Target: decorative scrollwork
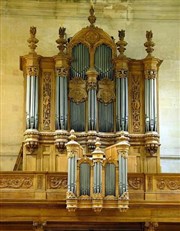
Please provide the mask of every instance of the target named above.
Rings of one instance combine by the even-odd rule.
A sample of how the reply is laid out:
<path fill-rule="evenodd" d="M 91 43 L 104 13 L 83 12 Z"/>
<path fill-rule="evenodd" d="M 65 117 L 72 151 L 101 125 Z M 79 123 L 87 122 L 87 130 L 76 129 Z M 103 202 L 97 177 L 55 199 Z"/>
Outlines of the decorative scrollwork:
<path fill-rule="evenodd" d="M 24 188 L 28 189 L 32 187 L 33 185 L 33 178 L 31 177 L 25 177 L 17 176 L 15 177 L 8 177 L 0 178 L 0 188 L 10 188 L 15 189 Z"/>
<path fill-rule="evenodd" d="M 98 84 L 99 84 L 99 89 L 97 95 L 97 99 L 101 102 L 105 104 L 108 104 L 114 101 L 115 99 L 115 95 L 114 82 L 107 78 L 102 79 Z"/>
<path fill-rule="evenodd" d="M 51 176 L 48 178 L 49 188 L 52 189 L 61 189 L 59 188 L 66 189 L 67 187 L 67 178 L 64 178 L 55 176 Z"/>
<path fill-rule="evenodd" d="M 128 76 L 128 70 L 124 69 L 119 69 L 121 70 L 116 70 L 115 74 L 116 72 L 116 78 L 127 78 Z"/>
<path fill-rule="evenodd" d="M 130 188 L 137 190 L 141 189 L 141 187 L 142 187 L 144 183 L 143 178 L 137 177 L 129 177 L 128 180 L 128 184 Z"/>
<path fill-rule="evenodd" d="M 68 69 L 64 67 L 60 67 L 56 68 L 56 75 L 60 77 L 67 77 L 68 73 Z"/>
<path fill-rule="evenodd" d="M 180 178 L 178 181 L 177 179 L 165 178 L 166 179 L 160 178 L 162 179 L 157 179 L 157 188 L 161 190 L 165 190 L 163 189 L 167 188 L 171 190 L 179 190 L 180 188 Z"/>
<path fill-rule="evenodd" d="M 71 81 L 70 79 L 69 86 L 69 99 L 73 102 L 79 104 L 77 103 L 81 103 L 87 100 L 86 83 L 82 78 L 78 77 L 74 77 Z"/>
<path fill-rule="evenodd" d="M 51 72 L 44 72 L 43 79 L 43 129 L 45 130 L 49 130 L 50 128 L 50 122 L 51 106 Z"/>
<path fill-rule="evenodd" d="M 132 79 L 132 104 L 131 102 L 132 108 L 132 118 L 133 128 L 133 132 L 140 132 L 140 76 L 136 75 L 138 76 L 133 76 Z"/>

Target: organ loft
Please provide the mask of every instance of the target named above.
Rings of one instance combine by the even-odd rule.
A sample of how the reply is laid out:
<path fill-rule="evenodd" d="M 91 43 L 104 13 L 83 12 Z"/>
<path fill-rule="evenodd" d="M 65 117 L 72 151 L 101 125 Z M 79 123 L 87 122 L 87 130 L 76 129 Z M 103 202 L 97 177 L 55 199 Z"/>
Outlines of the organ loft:
<path fill-rule="evenodd" d="M 93 7 L 91 5 L 88 25 L 80 30 L 72 37 L 67 38 L 66 32 L 69 28 L 59 27 L 59 37 L 56 41 L 57 45 L 52 40 L 52 46 L 57 46 L 57 53 L 50 57 L 45 57 L 37 53 L 36 49 L 38 41 L 38 32 L 36 27 L 30 27 L 30 36 L 28 40 L 29 53 L 20 57 L 20 66 L 24 80 L 24 138 L 20 152 L 14 168 L 13 175 L 7 176 L 6 182 L 11 178 L 11 188 L 3 187 L 2 191 L 8 195 L 8 199 L 17 203 L 27 203 L 29 207 L 27 220 L 23 214 L 20 220 L 27 226 L 37 230 L 67 230 L 67 222 L 73 222 L 72 230 L 81 229 L 83 224 L 79 219 L 89 223 L 97 230 L 94 222 L 98 215 L 101 227 L 116 224 L 121 218 L 124 226 L 126 221 L 132 223 L 131 230 L 144 230 L 156 230 L 159 224 L 167 219 L 154 214 L 157 209 L 160 214 L 167 205 L 161 204 L 164 199 L 171 205 L 173 200 L 178 200 L 179 191 L 172 195 L 178 188 L 173 176 L 168 176 L 161 174 L 159 145 L 160 147 L 158 103 L 158 73 L 162 60 L 153 56 L 154 46 L 152 31 L 147 31 L 144 35 L 144 45 L 148 55 L 139 59 L 134 59 L 126 56 L 126 50 L 128 46 L 124 30 L 118 30 L 118 41 L 96 25 L 96 18 Z M 16 192 L 16 198 L 12 195 Z M 40 210 L 36 210 L 36 204 Z M 23 206 L 22 211 L 26 213 Z"/>

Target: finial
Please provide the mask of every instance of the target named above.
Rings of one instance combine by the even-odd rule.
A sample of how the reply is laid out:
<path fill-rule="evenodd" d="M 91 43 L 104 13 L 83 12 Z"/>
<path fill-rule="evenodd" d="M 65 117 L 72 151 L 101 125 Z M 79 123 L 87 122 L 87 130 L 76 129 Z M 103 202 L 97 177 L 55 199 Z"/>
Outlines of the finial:
<path fill-rule="evenodd" d="M 36 27 L 32 26 L 31 28 L 30 26 L 30 38 L 26 41 L 30 44 L 27 46 L 29 46 L 31 50 L 30 51 L 29 53 L 36 53 L 35 48 L 36 50 L 37 45 L 35 44 L 39 42 L 39 40 L 35 37 L 36 35 Z"/>
<path fill-rule="evenodd" d="M 102 159 L 104 154 L 104 153 L 100 148 L 101 144 L 99 136 L 98 138 L 97 136 L 95 146 L 97 147 L 95 149 L 92 153 L 93 159 Z"/>
<path fill-rule="evenodd" d="M 144 46 L 148 48 L 146 50 L 148 54 L 147 56 L 151 56 L 152 52 L 154 51 L 153 46 L 154 48 L 155 44 L 152 40 L 153 35 L 152 31 L 146 31 L 146 34 L 147 42 L 144 43 Z"/>
<path fill-rule="evenodd" d="M 94 149 L 99 150 L 100 150 L 101 142 L 100 143 L 100 138 L 98 136 L 96 139 L 96 143 L 95 144 L 96 148 Z"/>
<path fill-rule="evenodd" d="M 119 38 L 119 41 L 116 43 L 118 51 L 119 51 L 120 55 L 118 56 L 125 56 L 124 53 L 125 49 L 126 50 L 125 46 L 128 44 L 125 40 L 124 42 L 125 34 L 125 30 L 120 30 L 118 34 Z"/>
<path fill-rule="evenodd" d="M 94 26 L 94 24 L 96 20 L 96 18 L 94 12 L 94 8 L 92 4 L 91 7 L 89 11 L 90 13 L 90 17 L 89 15 L 88 19 L 91 25 L 89 26 Z"/>
<path fill-rule="evenodd" d="M 64 39 L 65 35 L 66 28 L 62 27 L 60 27 L 59 30 L 59 37 L 56 41 L 57 44 L 58 42 L 58 46 L 57 46 L 59 49 L 59 54 L 65 53 L 64 52 L 64 50 L 66 47 L 67 42 L 65 38 Z"/>
<path fill-rule="evenodd" d="M 75 140 L 76 139 L 75 132 L 73 129 L 70 131 L 70 137 L 69 137 L 71 141 Z"/>

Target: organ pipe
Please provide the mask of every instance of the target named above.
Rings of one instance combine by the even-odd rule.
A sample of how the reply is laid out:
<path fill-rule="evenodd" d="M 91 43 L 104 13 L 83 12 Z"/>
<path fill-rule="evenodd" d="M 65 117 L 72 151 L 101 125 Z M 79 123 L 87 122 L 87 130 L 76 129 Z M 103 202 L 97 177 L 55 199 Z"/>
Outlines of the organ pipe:
<path fill-rule="evenodd" d="M 27 75 L 26 93 L 26 128 L 29 129 L 37 129 L 38 125 L 38 76 L 34 75 L 32 75 L 32 68 L 35 68 L 31 66 L 30 71 L 31 69 L 30 74 Z"/>

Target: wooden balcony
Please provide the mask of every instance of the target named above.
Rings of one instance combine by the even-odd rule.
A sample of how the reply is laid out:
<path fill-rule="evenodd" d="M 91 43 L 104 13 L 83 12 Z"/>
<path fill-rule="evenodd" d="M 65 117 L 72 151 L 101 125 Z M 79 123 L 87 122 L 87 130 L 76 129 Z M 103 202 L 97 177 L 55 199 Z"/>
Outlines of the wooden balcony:
<path fill-rule="evenodd" d="M 56 172 L 1 172 L 0 179 L 0 193 L 1 209 L 0 224 L 11 224 L 11 222 L 24 222 L 33 224 L 33 222 L 46 222 L 47 225 L 55 222 L 68 224 L 70 221 L 75 224 L 81 221 L 81 223 L 87 222 L 92 223 L 97 221 L 101 223 L 108 222 L 112 223 L 127 222 L 180 222 L 180 174 L 146 174 L 128 173 L 129 195 L 130 198 L 129 209 L 126 213 L 121 213 L 116 209 L 108 209 L 104 208 L 101 212 L 97 214 L 90 209 L 78 210 L 75 212 L 68 212 L 66 208 L 67 175 L 67 173 Z"/>

